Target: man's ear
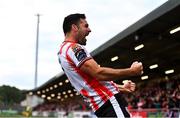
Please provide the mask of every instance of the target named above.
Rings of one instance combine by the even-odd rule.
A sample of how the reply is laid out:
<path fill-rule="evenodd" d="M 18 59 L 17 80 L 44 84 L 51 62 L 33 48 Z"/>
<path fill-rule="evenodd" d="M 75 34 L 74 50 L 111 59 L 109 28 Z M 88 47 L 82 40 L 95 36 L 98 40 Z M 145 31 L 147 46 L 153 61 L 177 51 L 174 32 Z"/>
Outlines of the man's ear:
<path fill-rule="evenodd" d="M 77 25 L 73 24 L 72 23 L 72 28 L 74 31 L 78 31 L 78 29 Z"/>

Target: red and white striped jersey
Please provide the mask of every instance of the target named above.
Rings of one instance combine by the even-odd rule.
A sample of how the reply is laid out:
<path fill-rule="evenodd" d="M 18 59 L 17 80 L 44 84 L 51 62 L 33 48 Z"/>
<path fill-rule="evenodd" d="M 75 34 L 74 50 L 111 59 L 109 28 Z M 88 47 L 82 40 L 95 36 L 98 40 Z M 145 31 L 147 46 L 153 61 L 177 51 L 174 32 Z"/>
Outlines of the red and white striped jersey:
<path fill-rule="evenodd" d="M 85 99 L 85 101 L 89 102 L 92 109 L 95 111 L 99 108 L 111 97 L 115 94 L 119 92 L 117 87 L 115 83 L 112 81 L 99 81 L 95 78 L 90 77 L 85 73 L 80 70 L 80 66 L 86 61 L 93 58 L 91 56 L 83 46 L 77 43 L 69 42 L 63 42 L 61 46 L 60 45 L 60 50 L 58 54 L 59 61 L 65 73 L 72 85 Z"/>

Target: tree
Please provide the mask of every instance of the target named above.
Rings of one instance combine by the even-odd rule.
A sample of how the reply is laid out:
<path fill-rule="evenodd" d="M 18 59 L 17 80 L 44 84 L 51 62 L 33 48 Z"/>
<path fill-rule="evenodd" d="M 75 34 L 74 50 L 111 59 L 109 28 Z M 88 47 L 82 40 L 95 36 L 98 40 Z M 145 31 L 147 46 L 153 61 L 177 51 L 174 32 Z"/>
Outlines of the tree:
<path fill-rule="evenodd" d="M 15 103 L 20 103 L 24 98 L 25 100 L 25 95 L 22 90 L 20 90 L 15 87 L 8 86 L 6 85 L 2 85 L 4 86 L 0 86 L 0 103 L 4 103 L 6 105 L 11 105 Z"/>

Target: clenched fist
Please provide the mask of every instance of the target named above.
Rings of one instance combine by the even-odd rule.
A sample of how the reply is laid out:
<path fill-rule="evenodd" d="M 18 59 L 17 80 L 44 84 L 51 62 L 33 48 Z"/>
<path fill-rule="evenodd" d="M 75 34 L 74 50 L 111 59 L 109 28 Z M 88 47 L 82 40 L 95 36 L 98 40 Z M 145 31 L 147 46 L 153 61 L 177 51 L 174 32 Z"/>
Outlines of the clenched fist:
<path fill-rule="evenodd" d="M 123 83 L 123 85 L 119 85 L 118 87 L 121 92 L 131 93 L 131 92 L 135 91 L 136 84 L 130 80 L 124 80 Z"/>
<path fill-rule="evenodd" d="M 133 62 L 130 68 L 130 69 L 132 73 L 132 75 L 142 75 L 143 73 L 143 66 L 141 62 L 136 62 L 138 61 L 134 62 Z"/>
<path fill-rule="evenodd" d="M 135 91 L 135 87 L 136 87 L 135 83 L 130 80 L 124 80 L 123 83 L 123 87 L 127 89 L 132 92 Z"/>

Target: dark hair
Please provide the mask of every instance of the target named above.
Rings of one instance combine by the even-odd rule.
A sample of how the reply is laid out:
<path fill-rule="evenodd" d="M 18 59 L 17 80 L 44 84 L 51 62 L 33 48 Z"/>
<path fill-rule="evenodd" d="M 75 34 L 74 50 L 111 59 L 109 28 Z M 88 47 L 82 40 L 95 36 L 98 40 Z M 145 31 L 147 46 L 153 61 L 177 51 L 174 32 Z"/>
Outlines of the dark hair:
<path fill-rule="evenodd" d="M 77 13 L 75 14 L 71 14 L 67 16 L 64 18 L 63 27 L 64 34 L 65 34 L 71 30 L 72 23 L 73 24 L 74 24 L 78 25 L 78 21 L 79 22 L 81 18 L 84 19 L 86 18 L 85 14 L 81 14 Z"/>

